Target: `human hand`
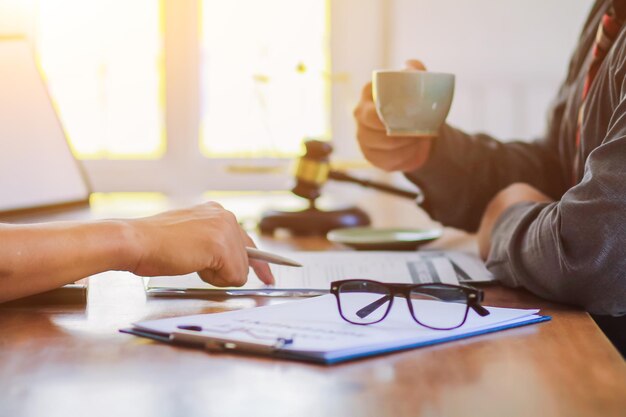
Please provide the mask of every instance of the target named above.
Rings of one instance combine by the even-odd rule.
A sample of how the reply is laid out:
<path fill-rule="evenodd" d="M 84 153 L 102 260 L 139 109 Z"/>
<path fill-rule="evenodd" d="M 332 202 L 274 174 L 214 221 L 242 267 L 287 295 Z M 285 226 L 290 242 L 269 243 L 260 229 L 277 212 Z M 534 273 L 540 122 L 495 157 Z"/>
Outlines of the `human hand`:
<path fill-rule="evenodd" d="M 366 159 L 375 166 L 386 171 L 398 171 L 409 172 L 421 167 L 427 160 L 430 150 L 433 137 L 428 136 L 420 137 L 410 137 L 388 136 L 385 128 L 377 113 L 372 94 L 372 86 L 371 82 L 364 86 L 361 99 L 354 111 L 354 116 L 357 123 L 357 137 L 359 145 Z M 409 60 L 406 64 L 408 69 L 426 70 L 424 66 L 419 60 Z"/>
<path fill-rule="evenodd" d="M 253 268 L 259 278 L 266 284 L 274 284 L 274 279 L 268 264 L 261 261 L 249 260 L 245 248 L 255 246 L 252 240 L 240 227 L 234 215 L 215 202 L 210 202 L 190 208 L 166 212 L 155 216 L 128 221 L 132 228 L 134 238 L 134 264 L 127 269 L 139 276 L 180 275 L 197 272 L 204 281 L 217 286 L 240 286 L 246 283 L 249 265 Z"/>
<path fill-rule="evenodd" d="M 477 236 L 480 256 L 484 261 L 488 257 L 491 246 L 491 237 L 494 226 L 502 214 L 511 206 L 521 202 L 549 202 L 553 200 L 530 185 L 523 183 L 515 183 L 502 190 L 494 196 L 487 206 L 483 215 Z"/>

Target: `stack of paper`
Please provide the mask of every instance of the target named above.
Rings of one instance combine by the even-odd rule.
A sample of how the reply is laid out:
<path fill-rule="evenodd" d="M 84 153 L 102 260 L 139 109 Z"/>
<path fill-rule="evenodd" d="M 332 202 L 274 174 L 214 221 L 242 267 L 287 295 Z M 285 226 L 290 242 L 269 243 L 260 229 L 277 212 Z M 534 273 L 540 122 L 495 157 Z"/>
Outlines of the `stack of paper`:
<path fill-rule="evenodd" d="M 236 343 L 263 343 L 289 338 L 292 342 L 270 353 L 275 356 L 330 364 L 351 359 L 399 350 L 434 344 L 543 321 L 550 319 L 537 314 L 539 310 L 530 310 L 486 307 L 492 313 L 482 318 L 470 309 L 465 325 L 453 330 L 431 330 L 416 323 L 411 316 L 405 298 L 395 298 L 389 316 L 380 323 L 365 326 L 350 324 L 339 316 L 336 299 L 332 294 L 270 306 L 215 314 L 198 315 L 135 323 L 133 328 L 122 331 L 166 341 L 171 335 L 184 329 L 193 329 L 195 333 L 208 338 L 226 339 Z M 454 303 L 442 303 L 437 309 L 438 314 L 452 314 Z M 451 308 L 447 312 L 445 305 Z"/>
<path fill-rule="evenodd" d="M 282 254 L 301 263 L 304 267 L 300 268 L 272 265 L 271 267 L 276 279 L 276 284 L 273 289 L 266 288 L 251 271 L 247 285 L 238 289 L 228 289 L 218 288 L 202 281 L 197 274 L 173 277 L 150 277 L 146 286 L 149 295 L 159 296 L 168 296 L 189 293 L 224 291 L 234 294 L 245 292 L 266 292 L 271 295 L 271 291 L 301 291 L 311 290 L 318 293 L 327 292 L 331 281 L 353 278 L 365 278 L 385 282 L 408 283 L 441 283 L 456 284 L 466 282 L 479 282 L 492 281 L 493 277 L 478 257 L 472 254 L 456 251 L 387 252 L 381 251 L 363 252 L 349 251 L 326 251 L 322 252 L 286 252 Z"/>

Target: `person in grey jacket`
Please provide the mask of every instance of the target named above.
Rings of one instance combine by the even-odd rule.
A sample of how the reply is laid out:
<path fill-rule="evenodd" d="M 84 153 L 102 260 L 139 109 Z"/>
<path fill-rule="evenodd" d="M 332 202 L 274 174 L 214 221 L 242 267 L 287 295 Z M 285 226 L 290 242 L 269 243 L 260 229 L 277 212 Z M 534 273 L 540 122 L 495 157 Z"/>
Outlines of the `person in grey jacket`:
<path fill-rule="evenodd" d="M 559 90 L 551 110 L 545 137 L 531 143 L 519 142 L 503 143 L 485 134 L 470 135 L 445 124 L 436 138 L 388 137 L 376 113 L 369 84 L 364 87 L 362 99 L 355 110 L 360 146 L 366 158 L 376 166 L 389 171 L 401 171 L 425 193 L 424 209 L 435 219 L 447 225 L 478 233 L 479 248 L 487 266 L 502 283 L 514 287 L 521 286 L 544 298 L 580 306 L 597 315 L 622 316 L 626 313 L 626 27 L 621 25 L 626 7 L 623 0 L 597 0 L 579 38 L 579 44 L 571 59 L 567 76 Z M 409 68 L 425 69 L 419 61 L 408 61 Z M 626 330 L 626 320 L 620 318 L 608 322 L 617 323 Z M 596 35 L 603 24 L 608 32 Z M 605 48 L 603 56 L 597 49 Z M 617 336 L 625 338 L 626 331 Z"/>

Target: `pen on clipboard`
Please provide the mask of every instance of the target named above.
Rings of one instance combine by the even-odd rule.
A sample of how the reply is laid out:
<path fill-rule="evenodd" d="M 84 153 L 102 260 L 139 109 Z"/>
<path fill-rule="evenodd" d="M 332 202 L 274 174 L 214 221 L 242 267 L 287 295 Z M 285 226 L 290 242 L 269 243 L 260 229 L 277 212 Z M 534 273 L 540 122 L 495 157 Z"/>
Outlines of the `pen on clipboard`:
<path fill-rule="evenodd" d="M 282 256 L 259 250 L 259 249 L 248 247 L 246 249 L 249 258 L 252 259 L 263 261 L 274 264 L 296 267 L 303 267 L 300 263 Z"/>

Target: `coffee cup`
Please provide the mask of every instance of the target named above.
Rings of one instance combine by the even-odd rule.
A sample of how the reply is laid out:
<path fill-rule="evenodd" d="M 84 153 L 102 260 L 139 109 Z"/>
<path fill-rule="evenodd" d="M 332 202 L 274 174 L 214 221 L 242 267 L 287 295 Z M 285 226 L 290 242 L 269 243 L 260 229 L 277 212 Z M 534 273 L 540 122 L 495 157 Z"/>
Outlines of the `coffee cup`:
<path fill-rule="evenodd" d="M 447 117 L 452 101 L 454 90 L 455 78 L 453 74 L 411 70 L 398 71 L 390 70 L 380 70 L 373 73 L 372 80 L 373 96 L 377 112 L 385 127 L 388 135 L 393 136 L 436 136 L 440 127 Z"/>

